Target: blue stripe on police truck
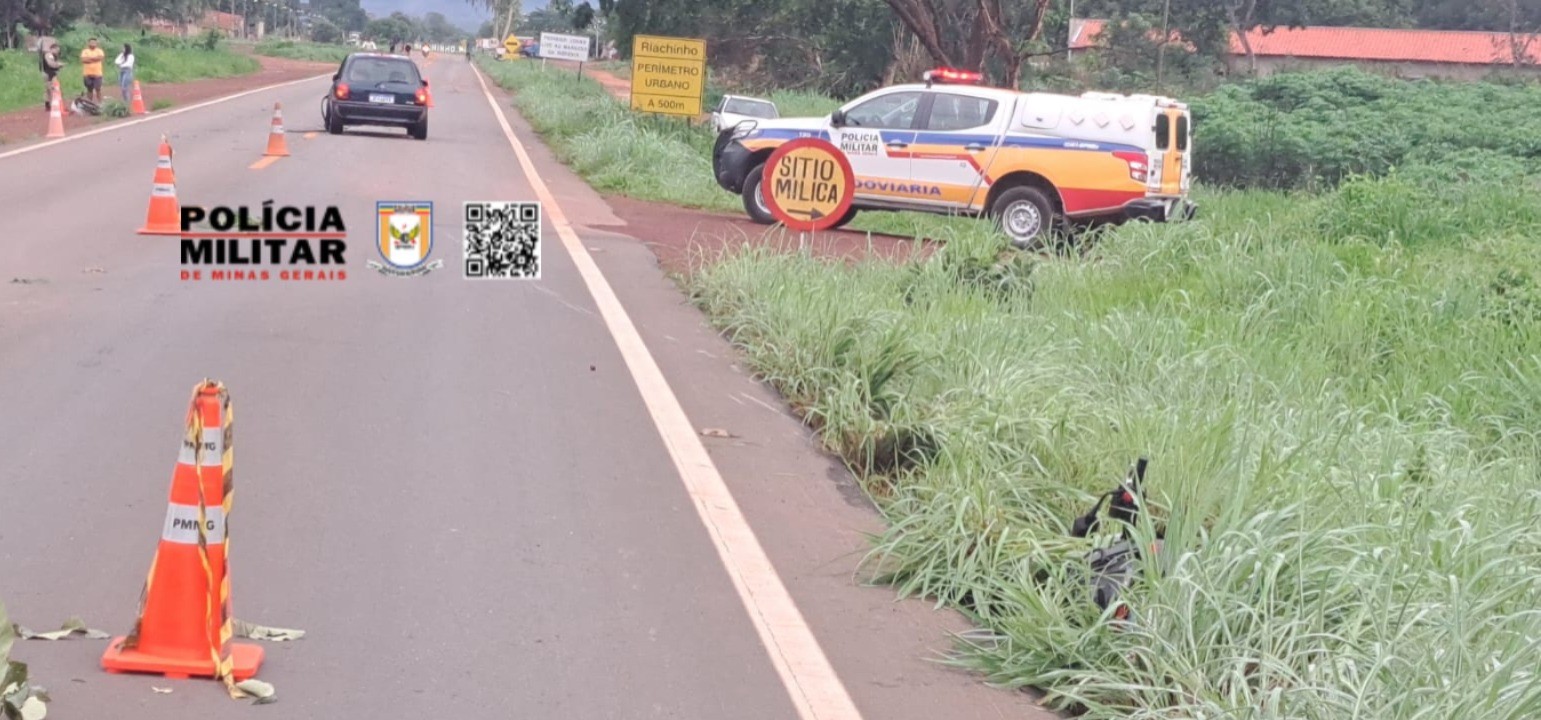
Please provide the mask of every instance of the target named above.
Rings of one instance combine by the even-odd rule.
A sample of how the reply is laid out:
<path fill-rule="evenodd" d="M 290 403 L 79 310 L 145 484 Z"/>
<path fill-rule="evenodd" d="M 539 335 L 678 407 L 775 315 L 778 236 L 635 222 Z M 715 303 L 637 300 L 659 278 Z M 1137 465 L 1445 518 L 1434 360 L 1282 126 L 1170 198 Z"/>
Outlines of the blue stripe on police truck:
<path fill-rule="evenodd" d="M 1007 136 L 1000 146 L 1008 148 L 1074 150 L 1101 152 L 1143 152 L 1142 148 L 1125 144 L 1093 142 L 1055 137 L 1039 137 Z M 924 132 L 897 130 L 879 130 L 883 142 L 900 139 L 916 144 L 963 147 L 970 144 L 979 144 L 988 147 L 996 143 L 998 135 L 962 135 L 949 133 Z M 793 139 L 803 137 L 814 137 L 825 140 L 831 140 L 830 132 L 822 130 L 773 129 L 757 130 L 755 137 L 759 139 Z"/>

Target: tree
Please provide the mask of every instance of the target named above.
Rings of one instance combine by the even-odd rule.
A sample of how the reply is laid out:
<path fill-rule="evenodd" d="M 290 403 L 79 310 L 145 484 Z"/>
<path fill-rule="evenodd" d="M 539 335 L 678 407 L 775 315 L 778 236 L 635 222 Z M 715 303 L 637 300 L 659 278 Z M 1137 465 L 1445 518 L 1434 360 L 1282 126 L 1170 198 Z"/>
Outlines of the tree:
<path fill-rule="evenodd" d="M 342 40 L 342 31 L 337 25 L 324 16 L 313 17 L 310 30 L 311 40 L 322 43 L 336 43 Z"/>
<path fill-rule="evenodd" d="M 586 1 L 575 7 L 571 15 L 571 21 L 572 27 L 578 30 L 586 30 L 594 24 L 595 14 L 593 7 Z"/>
<path fill-rule="evenodd" d="M 942 65 L 975 71 L 985 71 L 992 60 L 999 69 L 1005 84 L 1014 88 L 1018 83 L 1021 67 L 1030 45 L 1040 40 L 1051 0 L 1024 0 L 1006 4 L 999 0 L 884 0 L 904 26 L 914 35 L 933 60 Z"/>

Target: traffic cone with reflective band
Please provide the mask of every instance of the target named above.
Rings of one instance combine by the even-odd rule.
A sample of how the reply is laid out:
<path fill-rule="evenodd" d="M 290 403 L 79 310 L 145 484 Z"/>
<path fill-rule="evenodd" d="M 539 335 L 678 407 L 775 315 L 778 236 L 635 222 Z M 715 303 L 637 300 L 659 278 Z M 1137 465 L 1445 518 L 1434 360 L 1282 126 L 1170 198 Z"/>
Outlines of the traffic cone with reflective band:
<path fill-rule="evenodd" d="M 134 80 L 132 90 L 131 114 L 136 115 L 143 115 L 147 113 L 142 97 L 140 85 L 138 80 Z"/>
<path fill-rule="evenodd" d="M 431 86 L 424 86 L 426 102 L 426 107 L 433 108 L 434 106 L 432 95 L 432 91 Z"/>
<path fill-rule="evenodd" d="M 274 113 L 267 148 L 264 156 L 290 156 L 286 144 L 281 112 L 281 103 L 275 103 Z"/>
<path fill-rule="evenodd" d="M 62 98 L 58 84 L 56 79 L 51 86 L 52 99 L 50 103 L 48 129 L 46 138 L 61 138 L 65 136 L 62 113 Z"/>
<path fill-rule="evenodd" d="M 139 619 L 130 635 L 112 638 L 100 662 L 108 672 L 143 672 L 176 678 L 211 677 L 222 679 L 233 697 L 245 696 L 233 684 L 255 676 L 265 654 L 261 646 L 229 643 L 233 633 L 227 558 L 228 542 L 227 525 L 233 499 L 233 421 L 229 397 L 223 385 L 206 380 L 195 387 L 187 418 L 187 429 L 173 478 L 162 536 L 142 593 Z"/>
<path fill-rule="evenodd" d="M 146 223 L 138 232 L 139 234 L 162 235 L 181 235 L 179 202 L 176 195 L 174 173 L 172 166 L 172 150 L 164 134 L 159 147 L 157 165 L 153 181 Z"/>

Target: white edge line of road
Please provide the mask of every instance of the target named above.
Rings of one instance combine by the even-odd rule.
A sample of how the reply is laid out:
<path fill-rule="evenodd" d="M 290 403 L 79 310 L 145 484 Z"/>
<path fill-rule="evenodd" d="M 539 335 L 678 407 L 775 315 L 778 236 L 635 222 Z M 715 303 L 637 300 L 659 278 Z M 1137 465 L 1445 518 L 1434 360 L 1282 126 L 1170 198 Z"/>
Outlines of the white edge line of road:
<path fill-rule="evenodd" d="M 539 175 L 525 148 L 515 135 L 480 71 L 472 66 L 483 91 L 522 168 L 601 313 L 701 519 L 768 654 L 802 720 L 861 720 L 860 714 L 748 524 L 683 409 L 624 308 Z"/>
<path fill-rule="evenodd" d="M 158 120 L 258 93 L 324 78 L 330 76 L 326 73 L 299 79 L 273 84 L 228 95 L 136 119 L 125 122 L 113 123 L 103 127 L 64 137 L 30 145 L 6 152 L 0 154 L 0 160 L 53 146 Z"/>

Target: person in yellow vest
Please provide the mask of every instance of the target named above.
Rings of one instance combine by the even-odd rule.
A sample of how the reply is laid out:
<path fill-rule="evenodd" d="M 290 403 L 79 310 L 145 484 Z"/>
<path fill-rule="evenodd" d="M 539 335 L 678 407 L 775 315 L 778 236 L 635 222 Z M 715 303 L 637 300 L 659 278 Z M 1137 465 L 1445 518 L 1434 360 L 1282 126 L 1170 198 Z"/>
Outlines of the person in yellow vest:
<path fill-rule="evenodd" d="M 101 104 L 101 91 L 103 76 L 103 64 L 105 56 L 105 51 L 99 47 L 97 38 L 93 37 L 88 40 L 87 48 L 83 50 L 80 55 L 84 85 L 88 97 L 93 103 Z"/>

